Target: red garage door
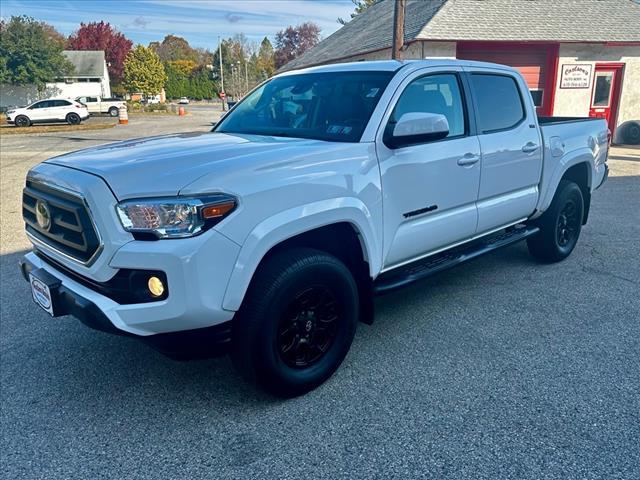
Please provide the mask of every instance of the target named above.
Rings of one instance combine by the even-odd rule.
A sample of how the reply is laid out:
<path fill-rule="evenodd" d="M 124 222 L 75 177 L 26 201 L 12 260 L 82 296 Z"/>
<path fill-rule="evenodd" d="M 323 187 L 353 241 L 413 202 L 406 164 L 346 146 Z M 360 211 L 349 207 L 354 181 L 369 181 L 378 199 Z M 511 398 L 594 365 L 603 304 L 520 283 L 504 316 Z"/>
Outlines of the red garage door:
<path fill-rule="evenodd" d="M 457 51 L 457 58 L 462 59 L 484 61 L 508 65 L 517 68 L 523 75 L 528 85 L 537 108 L 537 114 L 542 115 L 552 115 L 553 90 L 555 86 L 555 76 L 557 52 L 557 47 L 553 45 L 517 44 L 458 42 Z"/>

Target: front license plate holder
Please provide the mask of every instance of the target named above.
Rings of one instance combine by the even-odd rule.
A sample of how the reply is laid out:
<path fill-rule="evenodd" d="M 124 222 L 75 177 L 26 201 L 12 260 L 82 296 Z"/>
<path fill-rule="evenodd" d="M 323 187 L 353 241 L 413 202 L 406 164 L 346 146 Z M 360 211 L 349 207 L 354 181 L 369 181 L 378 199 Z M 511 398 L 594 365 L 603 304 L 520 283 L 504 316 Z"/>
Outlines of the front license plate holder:
<path fill-rule="evenodd" d="M 41 268 L 35 269 L 29 272 L 29 281 L 32 293 L 32 297 L 35 303 L 53 317 L 63 315 L 59 303 L 59 287 L 62 285 L 60 280 L 45 270 Z"/>

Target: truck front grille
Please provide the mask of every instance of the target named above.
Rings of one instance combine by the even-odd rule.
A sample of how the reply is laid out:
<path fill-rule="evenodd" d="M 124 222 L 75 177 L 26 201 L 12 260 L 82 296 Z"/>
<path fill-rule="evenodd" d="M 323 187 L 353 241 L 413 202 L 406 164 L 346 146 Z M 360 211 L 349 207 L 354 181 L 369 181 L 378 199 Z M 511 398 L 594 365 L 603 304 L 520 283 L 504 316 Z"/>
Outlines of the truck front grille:
<path fill-rule="evenodd" d="M 23 200 L 22 211 L 27 233 L 36 240 L 45 244 L 61 254 L 86 264 L 91 262 L 100 248 L 100 238 L 95 228 L 83 198 L 71 193 L 41 183 L 28 180 L 23 193 Z"/>

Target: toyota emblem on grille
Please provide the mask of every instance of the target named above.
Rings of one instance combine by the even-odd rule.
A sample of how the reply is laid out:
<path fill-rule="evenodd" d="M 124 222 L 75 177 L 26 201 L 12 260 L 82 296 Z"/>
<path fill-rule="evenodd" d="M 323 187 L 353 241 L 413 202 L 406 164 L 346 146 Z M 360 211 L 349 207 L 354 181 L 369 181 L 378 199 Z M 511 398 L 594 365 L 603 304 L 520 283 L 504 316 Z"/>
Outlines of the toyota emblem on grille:
<path fill-rule="evenodd" d="M 41 200 L 36 201 L 36 219 L 39 227 L 47 231 L 48 231 L 51 225 L 51 214 L 49 208 L 47 204 Z"/>

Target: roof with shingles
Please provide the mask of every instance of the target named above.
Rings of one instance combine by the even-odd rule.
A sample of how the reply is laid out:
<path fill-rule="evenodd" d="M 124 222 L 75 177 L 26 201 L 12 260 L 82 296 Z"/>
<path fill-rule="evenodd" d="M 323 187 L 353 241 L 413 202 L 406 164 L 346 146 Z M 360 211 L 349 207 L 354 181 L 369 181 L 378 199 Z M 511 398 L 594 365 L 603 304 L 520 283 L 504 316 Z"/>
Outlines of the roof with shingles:
<path fill-rule="evenodd" d="M 101 77 L 104 75 L 105 59 L 105 51 L 84 51 L 66 50 L 62 52 L 66 58 L 74 65 L 75 69 L 71 76 L 78 77 Z"/>
<path fill-rule="evenodd" d="M 632 0 L 408 0 L 405 15 L 405 42 L 420 40 L 433 40 L 454 41 L 458 40 L 493 41 L 610 42 L 640 42 L 640 3 Z M 323 63 L 333 60 L 391 47 L 394 0 L 383 0 L 368 9 L 304 54 L 285 65 L 284 70 Z"/>

